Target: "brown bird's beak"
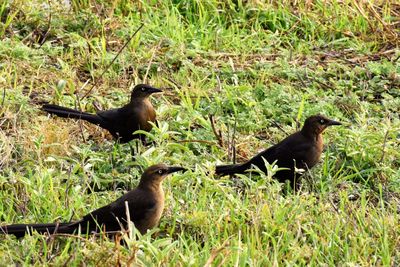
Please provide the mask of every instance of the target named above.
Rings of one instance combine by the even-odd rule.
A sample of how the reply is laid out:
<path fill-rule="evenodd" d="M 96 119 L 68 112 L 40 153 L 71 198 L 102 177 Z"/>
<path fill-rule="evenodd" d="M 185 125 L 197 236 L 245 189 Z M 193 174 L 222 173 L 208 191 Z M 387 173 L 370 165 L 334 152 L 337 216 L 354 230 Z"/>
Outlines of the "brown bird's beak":
<path fill-rule="evenodd" d="M 342 123 L 334 120 L 329 120 L 330 121 L 326 124 L 329 126 L 334 125 L 342 125 Z"/>
<path fill-rule="evenodd" d="M 186 171 L 186 169 L 182 167 L 168 167 L 168 174 L 169 174 L 180 171 Z"/>
<path fill-rule="evenodd" d="M 150 94 L 164 92 L 162 90 L 157 88 L 152 87 L 148 89 L 148 93 Z"/>

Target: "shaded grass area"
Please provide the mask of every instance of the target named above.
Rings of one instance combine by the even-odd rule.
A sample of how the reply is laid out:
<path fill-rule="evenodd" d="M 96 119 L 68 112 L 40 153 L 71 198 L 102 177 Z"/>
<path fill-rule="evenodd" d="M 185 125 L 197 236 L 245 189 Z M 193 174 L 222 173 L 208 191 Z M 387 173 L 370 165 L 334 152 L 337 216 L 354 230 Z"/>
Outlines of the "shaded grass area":
<path fill-rule="evenodd" d="M 193 168 L 190 172 L 171 177 L 165 182 L 166 206 L 159 228 L 138 239 L 124 235 L 126 247 L 100 237 L 43 237 L 36 235 L 19 240 L 12 237 L 1 237 L 0 261 L 5 264 L 90 265 L 130 264 L 147 265 L 237 265 L 347 265 L 399 265 L 400 153 L 400 77 L 399 48 L 400 6 L 394 1 L 366 3 L 326 1 L 305 2 L 279 1 L 265 3 L 254 1 L 139 1 L 134 3 L 123 1 L 73 1 L 60 3 L 41 1 L 23 1 L 3 2 L 0 6 L 0 90 L 5 93 L 0 95 L 0 217 L 2 223 L 70 221 L 112 201 L 122 194 L 120 189 L 89 194 L 90 185 L 134 187 L 142 170 L 151 164 L 161 162 Z M 237 161 L 243 161 L 295 131 L 306 117 L 317 112 L 345 122 L 345 127 L 329 129 L 325 135 L 325 150 L 321 163 L 304 176 L 302 191 L 284 196 L 282 186 L 266 175 L 216 178 L 212 175 L 215 164 L 233 160 L 229 149 L 234 138 Z M 154 147 L 139 146 L 140 153 L 132 160 L 129 147 L 115 145 L 105 132 L 92 125 L 49 117 L 38 109 L 41 103 L 49 102 L 94 112 L 97 106 L 104 109 L 120 106 L 127 101 L 131 85 L 144 82 L 164 88 L 165 94 L 153 98 L 161 124 L 147 136 L 157 143 Z M 145 25 L 105 74 L 99 76 L 142 21 Z M 216 130 L 223 134 L 219 143 L 214 133 L 208 116 L 213 114 Z M 88 97 L 82 98 L 95 79 L 99 84 Z"/>

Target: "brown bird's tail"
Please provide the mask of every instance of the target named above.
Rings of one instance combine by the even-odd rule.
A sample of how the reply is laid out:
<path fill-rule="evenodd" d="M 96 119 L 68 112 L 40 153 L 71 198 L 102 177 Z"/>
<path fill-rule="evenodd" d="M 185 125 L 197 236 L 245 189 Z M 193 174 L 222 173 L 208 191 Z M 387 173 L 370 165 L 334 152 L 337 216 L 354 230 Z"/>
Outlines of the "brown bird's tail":
<path fill-rule="evenodd" d="M 243 173 L 247 170 L 247 166 L 244 165 L 246 164 L 232 164 L 230 165 L 222 165 L 216 166 L 215 174 L 222 176 L 227 175 L 237 174 L 241 174 Z"/>
<path fill-rule="evenodd" d="M 50 223 L 46 224 L 19 224 L 0 226 L 0 234 L 12 234 L 16 236 L 18 238 L 22 237 L 35 231 L 41 234 L 47 233 L 51 234 L 58 233 L 72 233 L 78 228 L 76 227 L 70 227 L 74 225 L 75 224 L 67 223 Z"/>
<path fill-rule="evenodd" d="M 92 114 L 60 106 L 51 104 L 46 104 L 42 106 L 42 110 L 43 110 L 51 114 L 54 114 L 60 117 L 66 118 L 70 118 L 81 119 L 89 122 L 94 124 L 101 125 L 103 121 L 102 118 L 95 114 Z"/>

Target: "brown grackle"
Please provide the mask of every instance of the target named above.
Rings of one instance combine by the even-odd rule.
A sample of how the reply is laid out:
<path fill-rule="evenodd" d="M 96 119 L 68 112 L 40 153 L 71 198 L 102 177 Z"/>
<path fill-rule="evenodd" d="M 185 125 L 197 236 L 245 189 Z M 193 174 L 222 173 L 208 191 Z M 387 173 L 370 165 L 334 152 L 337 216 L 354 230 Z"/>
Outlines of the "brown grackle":
<path fill-rule="evenodd" d="M 164 192 L 162 186 L 163 179 L 169 174 L 179 171 L 186 170 L 181 167 L 168 167 L 163 164 L 157 164 L 147 168 L 144 172 L 137 188 L 125 194 L 115 201 L 88 214 L 78 221 L 67 223 L 28 224 L 17 224 L 0 226 L 0 234 L 12 234 L 17 237 L 21 237 L 29 233 L 33 230 L 41 234 L 47 233 L 51 234 L 56 233 L 78 233 L 78 228 L 83 233 L 97 233 L 101 230 L 105 230 L 105 232 L 111 232 L 120 231 L 122 228 L 127 229 L 127 219 L 125 202 L 128 203 L 130 218 L 138 230 L 143 234 L 148 230 L 156 226 L 161 218 L 164 206 Z"/>
<path fill-rule="evenodd" d="M 131 101 L 123 107 L 104 111 L 100 111 L 95 114 L 88 113 L 52 104 L 47 104 L 43 105 L 42 109 L 50 114 L 54 114 L 60 117 L 69 118 L 81 119 L 97 125 L 107 130 L 121 143 L 126 143 L 134 139 L 139 139 L 145 142 L 145 135 L 133 134 L 136 130 L 141 130 L 149 132 L 152 128 L 152 126 L 149 122 L 156 123 L 156 114 L 154 108 L 149 99 L 149 96 L 154 93 L 162 92 L 161 90 L 144 84 L 140 84 L 135 86 L 131 93 Z"/>
<path fill-rule="evenodd" d="M 282 168 L 286 168 L 288 169 L 279 171 L 273 176 L 280 182 L 290 181 L 292 188 L 295 184 L 296 178 L 296 173 L 295 169 L 310 169 L 318 163 L 323 149 L 323 143 L 322 132 L 328 127 L 334 125 L 341 125 L 341 123 L 327 118 L 321 115 L 315 115 L 306 119 L 303 128 L 299 131 L 289 136 L 277 144 L 261 152 L 248 161 L 241 164 L 224 165 L 216 166 L 216 175 L 222 175 L 243 174 L 254 166 L 258 167 L 262 171 L 266 173 L 267 172 L 264 160 L 272 164 L 275 160 L 278 166 Z"/>

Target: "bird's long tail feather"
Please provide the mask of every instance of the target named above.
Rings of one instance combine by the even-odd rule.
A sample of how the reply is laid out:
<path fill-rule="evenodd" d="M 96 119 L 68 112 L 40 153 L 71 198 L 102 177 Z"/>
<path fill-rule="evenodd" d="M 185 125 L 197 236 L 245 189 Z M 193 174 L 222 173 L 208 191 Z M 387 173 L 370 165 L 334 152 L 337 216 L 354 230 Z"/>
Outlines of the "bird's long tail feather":
<path fill-rule="evenodd" d="M 56 105 L 50 104 L 46 104 L 42 106 L 43 110 L 51 114 L 54 114 L 60 117 L 67 118 L 72 118 L 85 120 L 89 122 L 94 124 L 101 125 L 102 123 L 102 119 L 97 115 L 79 111 L 74 109 L 64 107 Z"/>
<path fill-rule="evenodd" d="M 223 176 L 224 175 L 238 174 L 243 173 L 246 171 L 247 167 L 243 164 L 232 164 L 230 165 L 222 165 L 216 166 L 215 174 Z"/>
<path fill-rule="evenodd" d="M 34 231 L 35 231 L 41 234 L 47 233 L 51 234 L 58 233 L 73 233 L 76 229 L 78 227 L 70 227 L 74 224 L 68 223 L 49 223 L 45 224 L 19 224 L 0 226 L 0 234 L 12 234 L 16 236 L 17 238 L 25 236 L 26 234 L 30 234 Z"/>

